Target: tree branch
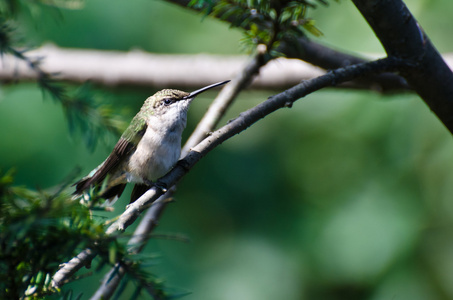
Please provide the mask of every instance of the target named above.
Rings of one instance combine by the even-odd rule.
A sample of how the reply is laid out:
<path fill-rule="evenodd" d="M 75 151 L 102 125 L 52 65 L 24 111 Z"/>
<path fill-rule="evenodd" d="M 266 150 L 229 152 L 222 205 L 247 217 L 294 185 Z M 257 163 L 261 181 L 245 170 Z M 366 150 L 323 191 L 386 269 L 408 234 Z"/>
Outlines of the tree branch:
<path fill-rule="evenodd" d="M 61 265 L 63 266 L 57 271 L 52 278 L 52 287 L 58 289 L 65 284 L 68 279 L 72 277 L 75 273 L 83 267 L 89 265 L 94 257 L 98 254 L 91 249 L 87 248 L 81 252 L 75 257 L 68 262 Z"/>
<path fill-rule="evenodd" d="M 295 40 L 287 40 L 282 42 L 278 50 L 286 55 L 287 58 L 299 59 L 326 70 L 335 69 L 351 65 L 367 62 L 369 60 L 362 57 L 349 54 L 333 49 L 312 41 L 307 38 L 299 38 Z M 381 74 L 370 74 L 365 77 L 356 79 L 352 82 L 344 86 L 362 89 L 369 89 L 384 92 L 388 92 L 410 88 L 405 79 L 395 74 L 389 73 L 385 73 Z"/>
<path fill-rule="evenodd" d="M 444 61 L 420 26 L 405 5 L 401 0 L 353 0 L 354 3 L 370 25 L 381 42 L 389 56 L 397 57 L 406 60 L 411 66 L 401 69 L 401 74 L 421 97 L 430 108 L 446 126 L 451 133 L 453 133 L 453 73 Z"/>
<path fill-rule="evenodd" d="M 41 57 L 41 68 L 48 73 L 56 74 L 56 78 L 60 80 L 81 83 L 88 81 L 107 86 L 139 86 L 146 87 L 153 86 L 159 88 L 178 87 L 191 89 L 228 78 L 234 77 L 247 63 L 250 58 L 246 56 L 226 56 L 202 54 L 194 55 L 180 55 L 152 54 L 137 50 L 127 52 L 115 51 L 68 49 L 61 48 L 51 45 L 46 45 L 38 49 L 26 53 L 30 57 Z M 279 89 L 291 87 L 299 82 L 326 73 L 322 70 L 299 60 L 291 60 L 282 58 L 264 68 L 253 83 L 253 88 Z M 0 80 L 8 82 L 22 80 L 35 80 L 38 75 L 23 62 L 10 55 L 5 55 L 0 63 Z M 195 74 L 198 76 L 187 76 L 187 74 Z"/>
<path fill-rule="evenodd" d="M 110 299 L 113 295 L 117 286 L 119 285 L 120 281 L 126 272 L 126 269 L 118 262 L 104 277 L 101 284 L 100 288 L 94 293 L 90 300 L 101 299 Z"/>
<path fill-rule="evenodd" d="M 55 78 L 64 81 L 80 83 L 89 81 L 106 86 L 134 86 L 163 88 L 176 87 L 191 89 L 208 84 L 214 81 L 220 81 L 227 77 L 233 77 L 246 63 L 249 58 L 245 56 L 226 56 L 202 54 L 196 55 L 180 55 L 152 54 L 137 50 L 127 52 L 84 49 L 66 49 L 51 45 L 46 45 L 38 49 L 27 52 L 27 56 L 37 58 L 46 58 L 41 60 L 41 69 L 50 74 L 56 74 Z M 287 58 L 278 58 L 271 62 L 261 69 L 259 74 L 251 84 L 252 88 L 285 89 L 295 85 L 302 80 L 314 78 L 326 72 L 320 68 L 331 69 L 367 61 L 363 59 L 336 51 L 307 40 L 302 39 L 298 42 L 305 44 L 303 50 L 295 50 L 301 48 L 288 43 L 282 43 L 282 47 L 293 50 Z M 34 80 L 38 79 L 38 74 L 27 66 L 26 63 L 10 55 L 4 55 L 0 65 L 0 80 L 7 82 Z M 343 86 L 348 88 L 371 89 L 383 92 L 388 92 L 407 89 L 407 85 L 397 75 L 380 75 L 378 80 L 372 77 L 351 82 Z M 197 74 L 197 76 L 186 76 L 186 74 Z M 312 63 L 301 62 L 300 58 Z M 311 65 L 318 64 L 321 68 Z M 330 54 L 334 58 L 327 58 Z"/>

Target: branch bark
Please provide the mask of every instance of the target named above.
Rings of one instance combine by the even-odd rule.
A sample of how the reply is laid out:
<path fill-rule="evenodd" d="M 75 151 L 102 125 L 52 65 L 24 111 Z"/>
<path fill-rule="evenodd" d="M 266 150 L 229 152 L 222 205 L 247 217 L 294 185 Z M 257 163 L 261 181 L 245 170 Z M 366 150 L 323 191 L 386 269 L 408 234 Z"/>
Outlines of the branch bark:
<path fill-rule="evenodd" d="M 400 73 L 444 124 L 452 134 L 453 132 L 453 73 L 444 61 L 421 27 L 401 0 L 353 0 L 353 2 L 374 31 L 384 47 L 388 55 L 406 60 L 410 65 L 410 67 L 402 68 Z"/>
<path fill-rule="evenodd" d="M 90 49 L 69 49 L 61 48 L 51 45 L 46 45 L 38 49 L 26 53 L 32 58 L 42 58 L 41 65 L 43 71 L 55 75 L 60 80 L 79 83 L 90 81 L 100 85 L 109 86 L 128 86 L 164 88 L 177 87 L 192 89 L 222 80 L 226 77 L 233 77 L 247 62 L 248 56 L 224 56 L 203 54 L 195 55 L 176 55 L 154 54 L 136 50 L 127 52 L 94 50 Z M 305 39 L 298 39 L 297 41 L 281 43 L 281 52 L 285 52 L 288 58 L 278 58 L 268 64 L 260 70 L 260 74 L 251 82 L 251 87 L 263 89 L 284 89 L 295 85 L 302 80 L 307 80 L 325 74 L 325 70 L 337 68 L 368 61 L 366 59 L 340 52 Z M 369 89 L 385 93 L 410 89 L 404 78 L 391 74 L 372 75 L 372 74 L 366 78 L 360 78 L 340 86 L 357 89 Z M 0 62 L 0 80 L 5 82 L 30 81 L 37 79 L 37 74 L 24 63 L 12 56 L 5 55 Z M 447 54 L 443 57 L 453 67 L 453 54 Z M 363 54 L 364 57 L 376 58 L 376 54 Z M 189 73 L 197 74 L 197 76 L 185 76 Z"/>
<path fill-rule="evenodd" d="M 59 270 L 52 278 L 52 287 L 58 289 L 65 284 L 67 280 L 71 277 L 79 270 L 83 267 L 89 265 L 94 257 L 98 254 L 91 249 L 87 248 L 81 252 L 75 257 L 68 262 L 63 264 Z"/>
<path fill-rule="evenodd" d="M 287 58 L 299 59 L 326 70 L 334 69 L 366 62 L 370 60 L 365 58 L 370 55 L 363 55 L 363 57 L 352 55 L 333 49 L 312 41 L 306 38 L 299 38 L 295 40 L 287 40 L 282 42 L 278 51 L 285 53 Z M 355 79 L 353 83 L 349 83 L 345 86 L 363 89 L 368 89 L 383 92 L 389 92 L 404 89 L 410 89 L 410 88 L 405 79 L 395 74 L 389 73 L 384 73 L 382 74 L 370 74 L 365 77 Z"/>
<path fill-rule="evenodd" d="M 159 88 L 178 87 L 190 89 L 209 84 L 214 81 L 220 81 L 227 77 L 233 77 L 250 59 L 246 56 L 226 56 L 202 54 L 192 55 L 178 55 L 156 54 L 135 50 L 127 52 L 86 49 L 66 49 L 51 45 L 45 45 L 38 49 L 26 53 L 31 59 L 41 59 L 40 65 L 43 71 L 52 74 L 56 74 L 56 78 L 64 81 L 80 83 L 90 81 L 100 85 L 113 87 L 120 86 L 154 87 Z M 287 58 L 278 58 L 263 67 L 253 81 L 250 87 L 264 89 L 284 89 L 295 85 L 302 80 L 309 80 L 325 73 L 325 69 L 333 69 L 367 61 L 368 60 L 336 51 L 305 39 L 299 39 L 297 48 L 293 43 L 282 43 L 282 52 L 287 53 Z M 401 77 L 391 74 L 370 76 L 342 85 L 347 88 L 364 89 L 370 89 L 382 92 L 390 92 L 408 89 L 407 83 Z M 38 75 L 25 63 L 10 55 L 5 55 L 0 62 L 0 78 L 3 82 L 34 81 Z M 453 66 L 453 55 L 448 55 L 448 58 Z M 363 55 L 375 58 L 376 54 Z M 197 74 L 197 76 L 186 76 L 186 74 Z"/>
<path fill-rule="evenodd" d="M 250 58 L 246 56 L 226 56 L 202 54 L 192 55 L 172 55 L 147 53 L 143 51 L 135 50 L 127 52 L 86 49 L 66 49 L 57 47 L 53 45 L 46 45 L 38 49 L 26 53 L 28 57 L 36 59 L 43 58 L 40 62 L 42 70 L 51 74 L 56 74 L 56 78 L 65 81 L 81 83 L 88 81 L 107 86 L 135 86 L 163 88 L 174 87 L 184 88 L 189 90 L 215 82 L 234 77 L 248 62 Z M 325 74 L 324 70 L 298 60 L 281 58 L 263 68 L 252 84 L 253 88 L 282 89 L 290 87 L 301 81 Z M 38 76 L 26 63 L 10 55 L 5 55 L 0 62 L 0 80 L 8 82 L 22 80 L 35 80 Z M 196 74 L 196 76 L 187 76 L 187 74 Z"/>

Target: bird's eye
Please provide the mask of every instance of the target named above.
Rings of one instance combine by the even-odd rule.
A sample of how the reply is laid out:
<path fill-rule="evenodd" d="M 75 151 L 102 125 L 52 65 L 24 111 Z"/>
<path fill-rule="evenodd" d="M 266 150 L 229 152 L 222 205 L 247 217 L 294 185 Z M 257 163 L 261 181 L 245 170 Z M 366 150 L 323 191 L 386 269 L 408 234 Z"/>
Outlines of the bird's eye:
<path fill-rule="evenodd" d="M 173 103 L 174 102 L 171 98 L 167 98 L 163 100 L 164 104 L 167 106 Z"/>

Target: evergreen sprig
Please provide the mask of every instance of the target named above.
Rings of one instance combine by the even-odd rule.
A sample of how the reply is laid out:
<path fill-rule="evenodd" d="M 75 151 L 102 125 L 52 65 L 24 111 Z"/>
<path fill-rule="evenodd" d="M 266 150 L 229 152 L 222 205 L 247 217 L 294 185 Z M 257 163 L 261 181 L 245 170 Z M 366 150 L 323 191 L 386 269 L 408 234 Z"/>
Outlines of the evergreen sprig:
<path fill-rule="evenodd" d="M 90 212 L 87 208 L 71 198 L 67 193 L 63 192 L 64 187 L 59 187 L 56 191 L 46 190 L 33 191 L 24 187 L 13 186 L 13 170 L 0 174 L 0 299 L 19 299 L 26 296 L 30 299 L 40 299 L 45 295 L 51 293 L 50 282 L 51 277 L 58 268 L 60 263 L 68 260 L 83 247 L 94 246 L 110 239 L 104 235 L 104 228 L 101 223 L 91 218 Z"/>
<path fill-rule="evenodd" d="M 0 172 L 0 299 L 41 299 L 45 296 L 59 292 L 51 288 L 51 277 L 59 268 L 59 264 L 68 260 L 76 255 L 81 249 L 90 248 L 96 250 L 98 266 L 94 272 L 101 272 L 105 265 L 122 265 L 126 271 L 126 277 L 124 283 L 133 282 L 137 289 L 146 291 L 158 299 L 169 299 L 162 280 L 143 268 L 154 262 L 155 258 L 141 255 L 128 254 L 125 244 L 114 237 L 105 235 L 105 224 L 92 216 L 92 211 L 86 206 L 73 199 L 69 193 L 65 192 L 67 186 L 71 180 L 55 189 L 34 191 L 23 187 L 14 186 L 14 171 L 10 170 L 6 172 Z M 73 296 L 72 292 L 64 291 L 61 296 L 65 299 L 79 298 L 79 294 Z"/>
<path fill-rule="evenodd" d="M 281 56 L 275 50 L 282 40 L 305 36 L 307 32 L 313 35 L 318 36 L 322 35 L 321 31 L 315 26 L 314 20 L 306 17 L 307 8 L 314 8 L 318 4 L 327 5 L 327 0 L 300 0 L 296 1 L 274 0 L 219 0 L 215 1 L 209 0 L 192 0 L 189 5 L 199 9 L 203 9 L 206 15 L 211 15 L 220 19 L 228 22 L 234 27 L 240 27 L 244 29 L 244 37 L 243 42 L 246 47 L 254 50 L 257 44 L 265 44 L 269 53 L 273 56 Z"/>

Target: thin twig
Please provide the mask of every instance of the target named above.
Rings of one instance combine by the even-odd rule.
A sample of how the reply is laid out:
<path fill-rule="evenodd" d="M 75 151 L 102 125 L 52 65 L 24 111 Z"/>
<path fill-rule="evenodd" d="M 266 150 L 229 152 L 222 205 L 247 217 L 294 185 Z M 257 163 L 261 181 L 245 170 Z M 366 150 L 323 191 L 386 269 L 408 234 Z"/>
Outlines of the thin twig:
<path fill-rule="evenodd" d="M 111 288 L 112 286 L 117 287 L 121 279 L 126 272 L 125 268 L 124 268 L 118 263 L 113 267 L 112 267 L 110 271 L 105 275 L 103 279 L 100 287 L 93 295 L 90 299 L 90 300 L 99 299 L 108 299 L 112 296 L 115 291 L 116 290 Z"/>
<path fill-rule="evenodd" d="M 89 248 L 87 248 L 78 254 L 76 257 L 72 258 L 69 262 L 62 264 L 62 267 L 58 271 L 52 278 L 52 287 L 57 289 L 64 285 L 68 280 L 70 278 L 81 268 L 90 264 L 92 260 L 96 255 L 95 251 Z"/>

